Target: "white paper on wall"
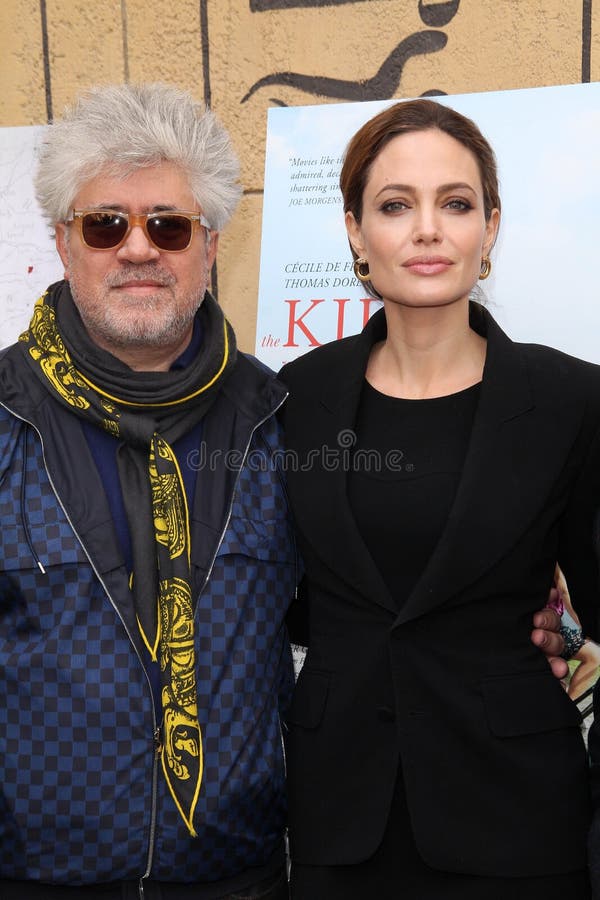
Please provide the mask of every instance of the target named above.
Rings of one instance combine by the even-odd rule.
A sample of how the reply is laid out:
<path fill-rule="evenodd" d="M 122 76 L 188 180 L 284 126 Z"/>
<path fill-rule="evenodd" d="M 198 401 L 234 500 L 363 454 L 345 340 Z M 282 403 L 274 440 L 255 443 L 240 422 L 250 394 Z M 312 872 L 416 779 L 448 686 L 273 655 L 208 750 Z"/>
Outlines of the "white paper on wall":
<path fill-rule="evenodd" d="M 34 302 L 48 285 L 62 277 L 63 271 L 48 224 L 43 217 L 34 195 L 33 178 L 37 149 L 43 137 L 45 126 L 0 128 L 0 261 L 0 348 L 13 343 L 28 324 Z"/>

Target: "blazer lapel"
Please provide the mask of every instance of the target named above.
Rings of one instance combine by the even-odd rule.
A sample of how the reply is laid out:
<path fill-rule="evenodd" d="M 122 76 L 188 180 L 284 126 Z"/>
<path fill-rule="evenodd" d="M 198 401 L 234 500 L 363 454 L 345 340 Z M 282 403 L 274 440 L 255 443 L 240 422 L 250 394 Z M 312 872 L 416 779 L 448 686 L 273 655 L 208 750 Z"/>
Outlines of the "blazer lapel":
<path fill-rule="evenodd" d="M 511 342 L 485 310 L 476 307 L 472 312 L 472 326 L 487 337 L 488 342 L 481 393 L 459 486 L 444 530 L 429 562 L 398 616 L 395 624 L 400 624 L 434 609 L 474 581 L 499 560 L 536 517 L 562 465 L 573 438 L 571 422 L 562 417 L 560 429 L 548 415 L 537 410 L 526 361 L 517 344 Z M 572 408 L 566 414 L 576 420 L 579 412 Z"/>
<path fill-rule="evenodd" d="M 306 533 L 310 535 L 310 542 L 330 569 L 347 584 L 349 589 L 395 613 L 397 607 L 369 552 L 357 526 L 348 500 L 347 485 L 349 462 L 354 441 L 354 428 L 369 354 L 373 343 L 385 336 L 385 321 L 382 311 L 373 316 L 363 331 L 345 344 L 347 351 L 341 364 L 333 368 L 331 377 L 324 386 L 321 392 L 319 405 L 315 413 L 317 419 L 310 430 L 312 445 L 307 451 L 314 450 L 314 435 L 318 434 L 322 459 L 312 468 L 310 494 L 303 495 L 302 484 L 295 500 L 295 517 L 301 529 L 306 519 Z M 314 513 L 315 498 L 323 499 L 318 518 Z"/>

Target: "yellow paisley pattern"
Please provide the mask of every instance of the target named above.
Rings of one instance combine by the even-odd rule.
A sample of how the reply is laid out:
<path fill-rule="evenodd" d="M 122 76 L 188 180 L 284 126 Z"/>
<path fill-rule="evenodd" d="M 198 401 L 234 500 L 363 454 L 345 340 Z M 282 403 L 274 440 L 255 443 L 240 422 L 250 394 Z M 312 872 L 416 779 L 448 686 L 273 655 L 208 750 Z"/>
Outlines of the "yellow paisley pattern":
<path fill-rule="evenodd" d="M 161 582 L 159 606 L 161 617 L 160 665 L 162 671 L 169 671 L 170 682 L 162 687 L 162 703 L 164 714 L 164 739 L 161 756 L 163 772 L 176 804 L 192 835 L 196 834 L 193 825 L 193 815 L 199 794 L 203 765 L 201 734 L 197 717 L 197 700 L 192 599 L 189 584 L 181 579 L 176 578 Z M 173 779 L 192 782 L 193 792 L 189 809 L 182 809 Z"/>
<path fill-rule="evenodd" d="M 74 408 L 85 409 L 90 407 L 90 403 L 83 394 L 88 388 L 74 366 L 56 328 L 55 310 L 44 304 L 44 295 L 36 301 L 29 330 L 20 335 L 19 340 L 29 343 L 29 352 L 33 360 L 39 364 L 44 374 L 64 401 Z"/>
<path fill-rule="evenodd" d="M 185 495 L 181 488 L 180 475 L 176 458 L 168 444 L 161 438 L 157 438 L 152 444 L 149 461 L 149 469 L 153 500 L 153 516 L 157 542 L 167 548 L 171 559 L 179 557 L 189 545 L 189 535 L 186 530 L 187 518 L 185 507 Z M 159 474 L 156 463 L 157 452 L 162 460 L 167 460 L 175 470 L 168 474 Z"/>

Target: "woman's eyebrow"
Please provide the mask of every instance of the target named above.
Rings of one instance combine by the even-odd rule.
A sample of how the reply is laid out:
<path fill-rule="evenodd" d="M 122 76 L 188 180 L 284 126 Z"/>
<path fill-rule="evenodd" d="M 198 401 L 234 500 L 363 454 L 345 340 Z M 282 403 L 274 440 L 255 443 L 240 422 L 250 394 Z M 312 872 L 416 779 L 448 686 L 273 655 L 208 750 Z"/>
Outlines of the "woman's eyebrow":
<path fill-rule="evenodd" d="M 402 193 L 415 194 L 416 188 L 412 185 L 394 182 L 386 184 L 379 190 L 375 196 L 378 197 L 387 191 L 398 191 Z M 437 194 L 441 194 L 460 189 L 467 190 L 476 195 L 476 192 L 472 185 L 466 182 L 450 182 L 439 186 L 435 189 Z"/>

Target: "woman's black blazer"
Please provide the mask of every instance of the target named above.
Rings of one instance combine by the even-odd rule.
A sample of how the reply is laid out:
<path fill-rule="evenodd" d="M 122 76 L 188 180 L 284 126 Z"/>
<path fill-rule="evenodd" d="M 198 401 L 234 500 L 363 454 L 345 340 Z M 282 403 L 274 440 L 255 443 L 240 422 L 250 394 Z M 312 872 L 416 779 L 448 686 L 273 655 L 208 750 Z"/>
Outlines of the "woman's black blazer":
<path fill-rule="evenodd" d="M 575 606 L 589 635 L 598 634 L 598 564 L 594 548 L 595 515 L 600 498 L 598 437 L 600 368 L 545 347 L 511 342 L 483 307 L 471 304 L 471 326 L 488 339 L 482 387 L 461 479 L 443 534 L 416 586 L 401 603 L 390 595 L 359 534 L 347 500 L 348 432 L 353 429 L 370 348 L 386 334 L 383 312 L 376 313 L 361 334 L 317 349 L 283 368 L 280 376 L 291 392 L 283 411 L 288 487 L 305 567 L 309 649 L 286 725 L 292 858 L 307 864 L 350 864 L 370 857 L 384 832 L 400 759 L 417 848 L 428 865 L 441 870 L 499 876 L 533 876 L 584 867 L 589 811 L 587 764 L 578 711 L 530 639 L 533 612 L 544 606 L 557 559 L 566 573 Z M 389 509 L 390 527 L 403 510 Z"/>

